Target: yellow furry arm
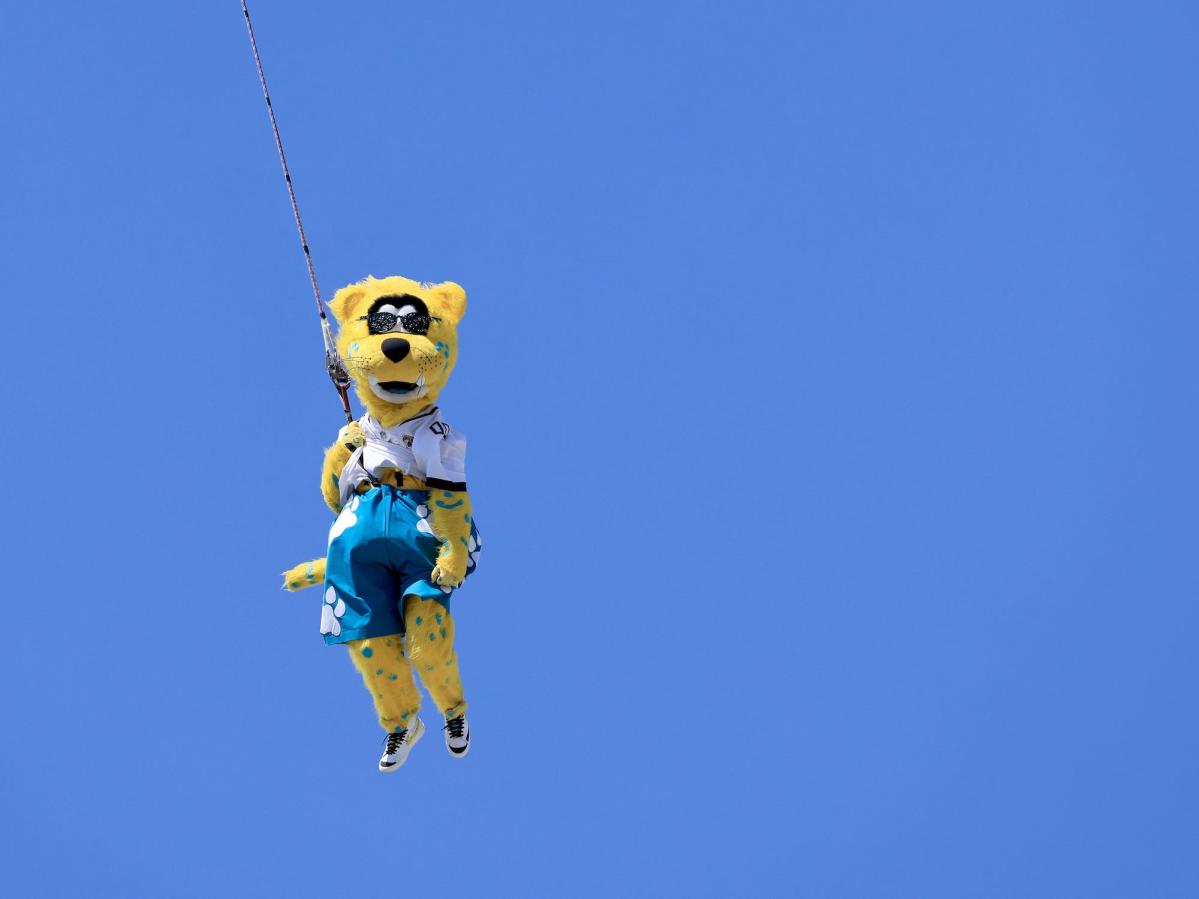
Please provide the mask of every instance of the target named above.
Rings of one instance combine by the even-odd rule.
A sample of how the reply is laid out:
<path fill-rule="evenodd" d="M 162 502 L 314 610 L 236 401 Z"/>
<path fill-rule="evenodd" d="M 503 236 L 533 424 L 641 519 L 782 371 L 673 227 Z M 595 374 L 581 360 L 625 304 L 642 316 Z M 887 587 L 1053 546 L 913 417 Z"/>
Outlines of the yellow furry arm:
<path fill-rule="evenodd" d="M 284 589 L 291 591 L 297 591 L 305 588 L 323 583 L 326 569 L 326 558 L 316 560 L 298 565 L 283 573 L 284 583 Z"/>
<path fill-rule="evenodd" d="M 467 491 L 452 491 L 433 489 L 429 494 L 430 524 L 435 534 L 443 542 L 432 576 L 434 583 L 446 586 L 458 586 L 463 581 L 467 569 L 472 510 L 470 499 Z"/>
<path fill-rule="evenodd" d="M 363 445 L 364 439 L 357 422 L 352 422 L 341 429 L 334 444 L 325 451 L 321 480 L 321 490 L 326 503 L 335 514 L 341 511 L 340 500 L 339 477 L 352 452 L 352 448 Z"/>

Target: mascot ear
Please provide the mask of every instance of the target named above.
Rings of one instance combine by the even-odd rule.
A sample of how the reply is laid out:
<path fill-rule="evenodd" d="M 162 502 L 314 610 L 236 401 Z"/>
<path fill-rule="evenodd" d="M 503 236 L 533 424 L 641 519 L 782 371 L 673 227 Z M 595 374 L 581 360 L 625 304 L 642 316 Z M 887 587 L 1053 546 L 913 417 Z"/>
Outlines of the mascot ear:
<path fill-rule="evenodd" d="M 433 288 L 433 292 L 442 300 L 450 318 L 456 323 L 462 319 L 466 310 L 466 294 L 463 288 L 456 283 L 447 281 L 439 284 Z"/>
<path fill-rule="evenodd" d="M 355 284 L 341 288 L 328 303 L 329 308 L 338 324 L 344 324 L 355 302 L 365 295 L 366 291 L 359 285 Z"/>

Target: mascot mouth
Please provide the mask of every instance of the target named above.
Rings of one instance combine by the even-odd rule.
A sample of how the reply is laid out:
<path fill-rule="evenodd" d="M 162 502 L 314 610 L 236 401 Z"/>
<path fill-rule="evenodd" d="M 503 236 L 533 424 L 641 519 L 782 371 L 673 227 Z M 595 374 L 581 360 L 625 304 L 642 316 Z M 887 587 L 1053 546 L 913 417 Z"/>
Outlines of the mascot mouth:
<path fill-rule="evenodd" d="M 392 402 L 406 402 L 423 397 L 427 392 L 424 375 L 420 375 L 417 382 L 393 381 L 381 381 L 373 376 L 369 376 L 369 385 L 372 392 L 380 398 Z"/>

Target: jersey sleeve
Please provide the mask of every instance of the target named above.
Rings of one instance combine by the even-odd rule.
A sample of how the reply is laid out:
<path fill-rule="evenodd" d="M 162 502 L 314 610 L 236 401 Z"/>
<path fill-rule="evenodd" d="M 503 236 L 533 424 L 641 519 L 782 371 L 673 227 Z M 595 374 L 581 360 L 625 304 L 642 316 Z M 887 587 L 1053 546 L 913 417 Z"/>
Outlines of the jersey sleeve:
<path fill-rule="evenodd" d="M 465 469 L 466 437 L 443 421 L 435 420 L 425 427 L 414 442 L 413 450 L 417 452 L 419 462 L 425 473 L 424 481 L 431 487 L 444 490 L 463 491 L 467 490 Z"/>

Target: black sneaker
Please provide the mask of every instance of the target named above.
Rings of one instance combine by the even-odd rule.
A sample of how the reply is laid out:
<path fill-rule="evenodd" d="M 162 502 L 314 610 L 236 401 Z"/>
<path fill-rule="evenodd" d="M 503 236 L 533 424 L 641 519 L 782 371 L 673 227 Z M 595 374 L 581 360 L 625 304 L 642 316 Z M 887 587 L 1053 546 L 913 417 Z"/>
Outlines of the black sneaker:
<path fill-rule="evenodd" d="M 469 725 L 464 715 L 460 715 L 454 718 L 446 719 L 445 729 L 445 738 L 446 746 L 450 754 L 455 757 L 464 757 L 469 750 L 470 738 L 470 732 Z"/>
<path fill-rule="evenodd" d="M 420 740 L 424 733 L 424 725 L 417 717 L 408 729 L 387 735 L 385 743 L 385 749 L 378 766 L 380 771 L 389 772 L 397 769 L 404 764 L 412 747 Z"/>

